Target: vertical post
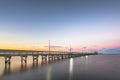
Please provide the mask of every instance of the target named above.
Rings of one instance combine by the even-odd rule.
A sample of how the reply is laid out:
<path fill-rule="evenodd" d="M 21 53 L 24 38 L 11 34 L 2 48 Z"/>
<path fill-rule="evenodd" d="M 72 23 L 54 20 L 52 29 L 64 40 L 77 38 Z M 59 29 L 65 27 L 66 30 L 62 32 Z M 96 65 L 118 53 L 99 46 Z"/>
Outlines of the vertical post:
<path fill-rule="evenodd" d="M 21 56 L 21 64 L 25 63 L 26 65 L 27 61 L 27 56 Z"/>
<path fill-rule="evenodd" d="M 45 63 L 47 63 L 47 55 L 41 55 L 42 57 L 42 64 Z"/>
<path fill-rule="evenodd" d="M 82 57 L 84 54 L 84 47 L 82 47 Z"/>
<path fill-rule="evenodd" d="M 63 59 L 63 53 L 61 56 L 61 59 Z"/>
<path fill-rule="evenodd" d="M 33 67 L 37 67 L 38 65 L 38 55 L 33 55 Z"/>
<path fill-rule="evenodd" d="M 5 64 L 10 64 L 11 62 L 11 56 L 5 56 Z"/>
<path fill-rule="evenodd" d="M 84 55 L 86 48 L 87 47 L 83 47 L 82 50 L 82 54 Z"/>
<path fill-rule="evenodd" d="M 71 52 L 71 44 L 70 46 L 70 54 Z"/>
<path fill-rule="evenodd" d="M 70 54 L 72 54 L 72 49 L 70 44 Z"/>
<path fill-rule="evenodd" d="M 5 73 L 9 73 L 10 71 L 11 58 L 11 56 L 5 56 Z"/>
<path fill-rule="evenodd" d="M 50 53 L 50 39 L 49 41 L 49 55 Z"/>

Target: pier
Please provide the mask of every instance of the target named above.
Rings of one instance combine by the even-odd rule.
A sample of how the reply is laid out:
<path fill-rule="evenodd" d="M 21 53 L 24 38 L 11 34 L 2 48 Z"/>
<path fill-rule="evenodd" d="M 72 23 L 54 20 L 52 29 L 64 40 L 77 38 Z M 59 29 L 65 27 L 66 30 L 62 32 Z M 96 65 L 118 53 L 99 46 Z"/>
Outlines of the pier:
<path fill-rule="evenodd" d="M 33 58 L 33 62 L 34 64 L 38 64 L 38 57 L 41 56 L 42 63 L 43 62 L 51 62 L 65 59 L 77 57 L 84 56 L 92 55 L 96 55 L 96 53 L 85 53 L 73 52 L 69 52 L 55 51 L 49 51 L 51 52 L 47 51 L 42 51 L 28 50 L 0 50 L 0 57 L 4 57 L 5 63 L 5 65 L 10 65 L 11 61 L 11 58 L 15 56 L 17 56 L 21 57 L 21 64 L 26 64 L 27 62 L 27 58 L 28 56 L 32 56 Z"/>

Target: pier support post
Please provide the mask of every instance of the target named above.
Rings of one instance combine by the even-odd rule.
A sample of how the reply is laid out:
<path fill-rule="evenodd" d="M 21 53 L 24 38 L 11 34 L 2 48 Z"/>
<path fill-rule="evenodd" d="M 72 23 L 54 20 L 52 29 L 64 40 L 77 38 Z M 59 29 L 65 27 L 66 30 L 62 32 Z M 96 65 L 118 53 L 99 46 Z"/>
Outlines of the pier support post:
<path fill-rule="evenodd" d="M 26 65 L 27 61 L 27 56 L 21 56 L 21 64 L 25 63 Z"/>
<path fill-rule="evenodd" d="M 11 56 L 5 56 L 5 73 L 9 73 L 10 71 L 11 58 Z"/>
<path fill-rule="evenodd" d="M 38 57 L 40 56 L 36 55 L 33 55 L 33 62 L 38 62 Z"/>
<path fill-rule="evenodd" d="M 64 59 L 66 59 L 66 55 L 64 55 Z"/>
<path fill-rule="evenodd" d="M 61 59 L 64 59 L 63 54 L 61 55 Z"/>
<path fill-rule="evenodd" d="M 54 61 L 56 61 L 56 55 L 54 55 Z"/>
<path fill-rule="evenodd" d="M 57 60 L 59 60 L 59 55 L 57 55 Z"/>
<path fill-rule="evenodd" d="M 42 63 L 47 63 L 47 55 L 41 55 L 42 57 Z"/>
<path fill-rule="evenodd" d="M 54 58 L 52 58 L 54 62 L 55 60 L 55 55 L 51 56 Z"/>
<path fill-rule="evenodd" d="M 48 55 L 48 61 L 50 62 L 54 60 L 54 55 Z"/>
<path fill-rule="evenodd" d="M 39 66 L 38 65 L 38 59 L 39 55 L 33 55 L 33 67 Z"/>
<path fill-rule="evenodd" d="M 72 54 L 69 54 L 68 57 L 71 58 L 72 58 Z"/>
<path fill-rule="evenodd" d="M 5 56 L 5 64 L 10 64 L 11 62 L 11 56 Z"/>

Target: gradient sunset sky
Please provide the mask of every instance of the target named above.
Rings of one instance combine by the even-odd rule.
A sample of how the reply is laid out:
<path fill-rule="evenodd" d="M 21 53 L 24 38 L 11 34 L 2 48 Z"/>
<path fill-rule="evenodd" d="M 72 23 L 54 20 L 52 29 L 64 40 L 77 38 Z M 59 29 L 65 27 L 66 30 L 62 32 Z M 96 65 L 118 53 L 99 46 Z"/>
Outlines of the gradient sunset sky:
<path fill-rule="evenodd" d="M 0 49 L 32 49 L 43 50 L 47 50 L 48 42 L 50 39 L 51 41 L 51 45 L 54 51 L 55 50 L 68 50 L 70 47 L 73 48 L 73 51 L 80 51 L 82 47 L 86 47 L 89 51 L 89 49 L 93 49 L 112 48 L 120 47 L 120 0 L 47 0 L 16 0 L 0 0 Z"/>

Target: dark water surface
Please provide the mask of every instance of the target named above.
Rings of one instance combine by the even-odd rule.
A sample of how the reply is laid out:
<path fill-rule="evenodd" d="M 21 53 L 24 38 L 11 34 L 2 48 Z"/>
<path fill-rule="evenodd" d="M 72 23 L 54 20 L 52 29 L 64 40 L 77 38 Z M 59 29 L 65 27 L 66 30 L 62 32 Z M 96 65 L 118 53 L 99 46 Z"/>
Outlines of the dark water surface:
<path fill-rule="evenodd" d="M 31 68 L 26 70 L 26 69 L 22 71 L 15 72 L 9 73 L 5 73 L 1 75 L 0 80 L 120 80 L 120 55 L 94 55 L 90 56 L 80 57 L 67 59 L 56 62 L 51 63 L 42 65 L 39 65 L 39 66 L 35 68 Z M 17 68 L 14 69 L 17 70 Z M 29 66 L 28 64 L 27 66 Z"/>

